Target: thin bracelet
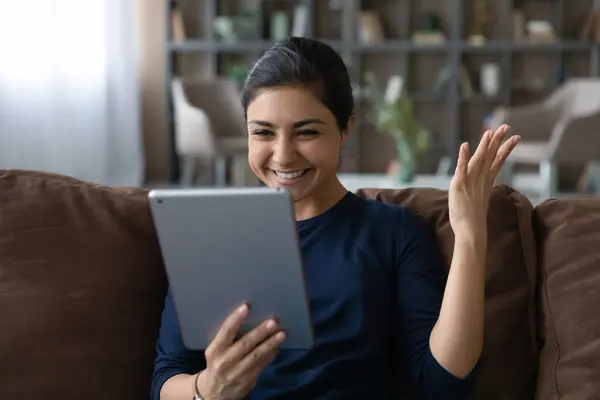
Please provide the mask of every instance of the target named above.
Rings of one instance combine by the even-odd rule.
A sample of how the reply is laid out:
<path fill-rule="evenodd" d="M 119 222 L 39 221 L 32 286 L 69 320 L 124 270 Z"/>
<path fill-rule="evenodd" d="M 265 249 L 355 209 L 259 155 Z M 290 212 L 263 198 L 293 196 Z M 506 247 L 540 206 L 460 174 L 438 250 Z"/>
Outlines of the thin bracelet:
<path fill-rule="evenodd" d="M 199 372 L 196 376 L 194 383 L 195 394 L 193 398 L 193 400 L 204 400 L 204 399 L 201 395 L 198 388 L 198 381 L 200 374 Z"/>

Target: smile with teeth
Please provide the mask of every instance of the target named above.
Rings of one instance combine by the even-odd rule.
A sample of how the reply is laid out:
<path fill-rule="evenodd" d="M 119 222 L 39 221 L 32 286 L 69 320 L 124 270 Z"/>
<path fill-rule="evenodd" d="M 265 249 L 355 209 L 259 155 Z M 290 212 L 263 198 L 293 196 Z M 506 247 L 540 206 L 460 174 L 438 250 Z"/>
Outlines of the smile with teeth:
<path fill-rule="evenodd" d="M 273 171 L 278 177 L 285 179 L 289 179 L 289 180 L 298 178 L 304 175 L 308 172 L 308 169 L 303 169 L 305 170 L 300 170 L 291 172 L 287 172 Z"/>

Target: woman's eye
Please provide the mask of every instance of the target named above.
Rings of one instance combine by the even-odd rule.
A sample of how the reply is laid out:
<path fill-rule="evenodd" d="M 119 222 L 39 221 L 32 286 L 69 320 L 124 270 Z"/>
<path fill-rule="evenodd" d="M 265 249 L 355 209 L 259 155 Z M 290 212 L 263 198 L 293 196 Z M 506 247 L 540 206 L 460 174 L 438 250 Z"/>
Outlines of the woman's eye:
<path fill-rule="evenodd" d="M 301 131 L 297 131 L 298 136 L 299 135 L 308 136 L 313 136 L 318 135 L 318 132 L 315 130 L 299 130 Z"/>
<path fill-rule="evenodd" d="M 272 133 L 268 130 L 263 130 L 259 129 L 257 130 L 253 130 L 252 133 L 254 135 L 269 135 Z"/>

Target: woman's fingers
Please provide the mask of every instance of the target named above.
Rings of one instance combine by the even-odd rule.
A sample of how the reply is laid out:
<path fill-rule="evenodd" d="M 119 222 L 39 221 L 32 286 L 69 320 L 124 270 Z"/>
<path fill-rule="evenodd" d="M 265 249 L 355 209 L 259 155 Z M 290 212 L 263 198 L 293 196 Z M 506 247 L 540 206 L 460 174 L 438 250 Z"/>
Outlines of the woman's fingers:
<path fill-rule="evenodd" d="M 498 151 L 495 159 L 491 167 L 490 171 L 493 175 L 495 177 L 512 151 L 518 143 L 522 137 L 515 135 L 502 144 L 502 145 Z"/>
<path fill-rule="evenodd" d="M 509 129 L 508 125 L 502 125 L 493 133 L 486 156 L 485 169 L 489 170 L 496 158 L 498 151 L 501 146 L 504 139 L 506 133 Z"/>
<path fill-rule="evenodd" d="M 477 168 L 483 164 L 487 154 L 491 139 L 492 135 L 492 131 L 489 130 L 484 133 L 480 142 L 475 152 L 470 160 L 468 164 L 468 169 Z"/>
<path fill-rule="evenodd" d="M 271 335 L 236 364 L 232 371 L 232 375 L 235 377 L 241 377 L 246 374 L 250 374 L 252 371 L 256 371 L 260 372 L 270 362 L 271 362 L 276 353 L 277 349 L 285 339 L 287 335 L 282 331 L 280 331 Z"/>
<path fill-rule="evenodd" d="M 506 148 L 502 143 L 510 127 L 505 124 L 498 128 L 494 133 L 490 129 L 484 133 L 475 153 L 471 158 L 468 163 L 466 172 L 474 173 L 482 177 L 487 177 L 493 166 L 497 166 L 497 159 L 508 156 L 508 154 L 500 154 L 500 149 L 504 149 L 506 152 Z"/>
<path fill-rule="evenodd" d="M 483 136 L 474 155 L 470 157 L 467 143 L 463 143 L 459 150 L 459 154 L 455 174 L 456 182 L 464 182 L 469 176 L 473 177 L 477 176 L 484 179 L 485 182 L 493 182 L 502 166 L 520 139 L 520 136 L 514 136 L 507 140 L 503 143 L 506 134 L 510 128 L 508 125 L 503 125 L 495 131 L 497 132 L 486 131 Z"/>
<path fill-rule="evenodd" d="M 276 333 L 280 329 L 276 321 L 271 319 L 262 323 L 239 339 L 226 353 L 224 357 L 227 363 L 233 366 L 239 363 L 245 357 L 252 352 L 263 342 Z"/>
<path fill-rule="evenodd" d="M 220 328 L 216 336 L 207 349 L 205 353 L 212 354 L 219 354 L 229 348 L 234 341 L 249 312 L 249 307 L 247 304 L 243 304 L 231 313 L 223 323 Z"/>
<path fill-rule="evenodd" d="M 455 172 L 455 177 L 459 182 L 463 182 L 466 177 L 468 171 L 469 155 L 469 150 L 468 143 L 466 142 L 460 146 L 456 169 Z"/>

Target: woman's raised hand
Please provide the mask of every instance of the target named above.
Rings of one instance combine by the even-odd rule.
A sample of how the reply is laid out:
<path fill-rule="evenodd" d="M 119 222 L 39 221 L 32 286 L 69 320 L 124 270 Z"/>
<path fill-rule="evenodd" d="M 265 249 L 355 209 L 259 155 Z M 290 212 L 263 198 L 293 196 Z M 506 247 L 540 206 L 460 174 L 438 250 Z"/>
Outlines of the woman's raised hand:
<path fill-rule="evenodd" d="M 497 176 L 506 159 L 520 140 L 520 136 L 513 136 L 504 142 L 506 134 L 510 129 L 508 125 L 502 125 L 496 132 L 490 131 L 485 132 L 475 152 L 471 158 L 466 142 L 461 145 L 455 174 L 451 182 L 449 193 L 449 204 L 450 222 L 455 235 L 459 236 L 466 235 L 474 239 L 481 235 L 485 235 L 487 230 L 487 214 L 490 195 Z"/>
<path fill-rule="evenodd" d="M 200 373 L 197 381 L 200 394 L 204 400 L 239 400 L 246 396 L 254 386 L 259 374 L 274 358 L 278 347 L 285 339 L 285 334 L 279 327 L 275 320 L 267 320 L 237 340 L 236 338 L 250 311 L 248 305 L 244 305 L 228 316 L 214 339 L 205 351 L 207 368 Z"/>

